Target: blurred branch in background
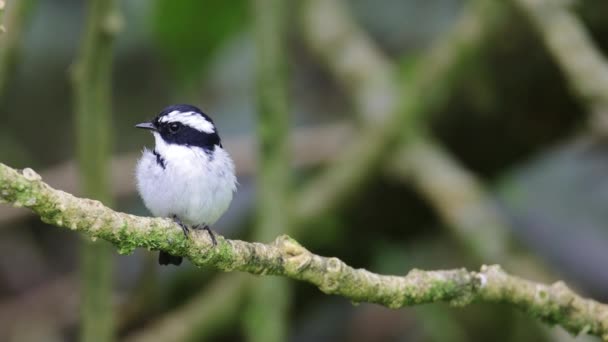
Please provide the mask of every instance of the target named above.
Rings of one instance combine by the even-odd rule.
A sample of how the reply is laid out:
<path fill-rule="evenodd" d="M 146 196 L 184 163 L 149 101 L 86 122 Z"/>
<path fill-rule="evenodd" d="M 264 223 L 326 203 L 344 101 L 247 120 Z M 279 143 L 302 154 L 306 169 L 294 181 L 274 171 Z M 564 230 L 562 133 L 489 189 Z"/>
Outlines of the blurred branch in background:
<path fill-rule="evenodd" d="M 43 286 L 40 286 L 16 297 L 0 302 L 0 339 L 5 340 L 10 340 L 10 337 L 18 333 L 19 325 L 27 321 L 30 325 L 29 329 L 38 322 L 43 322 L 48 325 L 53 326 L 59 331 L 78 321 L 79 312 L 78 307 L 79 300 L 78 296 L 79 294 L 76 277 L 71 276 L 62 276 L 46 281 Z"/>
<path fill-rule="evenodd" d="M 149 323 L 145 328 L 126 337 L 124 342 L 176 341 L 202 341 L 211 338 L 220 330 L 230 325 L 242 312 L 244 297 L 250 291 L 245 291 L 247 287 L 248 275 L 242 274 L 228 274 L 216 278 L 212 283 L 190 299 L 181 307 L 167 313 L 160 318 Z"/>
<path fill-rule="evenodd" d="M 313 212 L 322 212 L 322 208 L 333 209 L 339 203 L 343 203 L 351 192 L 359 188 L 377 171 L 387 155 L 392 152 L 394 143 L 414 138 L 419 119 L 436 107 L 450 87 L 452 75 L 460 69 L 463 62 L 476 47 L 477 41 L 465 36 L 478 34 L 477 21 L 464 20 L 460 31 L 464 38 L 454 34 L 433 47 L 430 53 L 422 57 L 416 79 L 403 88 L 394 76 L 395 68 L 373 44 L 371 40 L 360 30 L 348 15 L 348 9 L 342 1 L 309 0 L 303 4 L 302 19 L 306 40 L 314 51 L 326 62 L 330 70 L 348 91 L 357 106 L 357 110 L 366 120 L 355 143 L 348 147 L 338 161 L 303 191 L 296 213 L 298 217 L 314 217 Z M 472 49 L 465 49 L 469 43 Z M 405 91 L 408 96 L 401 96 Z"/>
<path fill-rule="evenodd" d="M 515 0 L 515 2 L 528 17 L 533 25 L 537 29 L 548 49 L 563 72 L 568 84 L 572 91 L 579 99 L 591 115 L 591 126 L 592 132 L 604 136 L 608 136 L 608 61 L 597 48 L 582 22 L 568 7 L 574 5 L 568 1 L 540 0 Z"/>
<path fill-rule="evenodd" d="M 342 84 L 356 80 L 369 85 L 364 88 L 349 87 L 351 96 L 356 104 L 359 115 L 368 122 L 375 115 L 363 112 L 382 100 L 387 108 L 395 107 L 403 96 L 422 104 L 404 110 L 407 116 L 413 117 L 427 115 L 431 106 L 439 106 L 458 76 L 466 74 L 465 64 L 479 49 L 485 37 L 483 33 L 492 30 L 487 26 L 489 14 L 480 2 L 468 5 L 456 26 L 449 35 L 439 42 L 424 56 L 417 72 L 418 79 L 409 81 L 408 93 L 399 92 L 397 81 L 388 78 L 383 81 L 370 82 L 369 75 L 383 74 L 394 68 L 389 62 L 347 15 L 348 9 L 339 1 L 310 1 L 304 16 L 304 27 L 307 39 L 312 49 L 325 60 L 329 70 Z M 409 180 L 414 174 L 415 185 L 462 240 L 466 242 L 480 259 L 499 262 L 507 260 L 505 252 L 508 230 L 504 225 L 503 218 L 497 216 L 496 209 L 488 205 L 489 197 L 481 192 L 481 187 L 471 174 L 450 158 L 438 145 L 430 143 L 429 138 L 407 140 L 394 156 L 403 163 L 398 164 L 391 159 L 390 165 L 397 165 L 396 171 L 403 171 Z M 360 58 L 357 63 L 345 62 L 346 57 L 341 55 L 350 50 L 344 46 L 355 46 L 360 55 L 368 58 Z M 324 22 L 332 23 L 331 31 L 326 27 L 322 30 L 321 22 L 316 22 L 321 16 Z M 437 169 L 437 165 L 429 165 L 428 160 L 441 161 L 443 168 Z M 442 195 L 427 190 L 433 185 Z M 453 184 L 458 184 L 454 192 L 447 189 Z M 450 200 L 449 194 L 456 196 L 459 200 Z M 478 209 L 460 211 L 464 207 Z M 453 213 L 468 216 L 457 218 Z M 471 217 L 470 215 L 482 215 L 485 217 Z M 416 131 L 425 131 L 419 127 Z M 335 38 L 326 41 L 330 36 Z M 386 114 L 375 114 L 381 117 Z"/>
<path fill-rule="evenodd" d="M 418 138 L 405 141 L 388 163 L 390 173 L 413 184 L 418 191 L 434 208 L 446 225 L 478 260 L 501 263 L 524 274 L 545 280 L 552 279 L 536 260 L 513 249 L 508 219 L 498 209 L 491 196 L 477 178 L 465 168 L 426 133 L 426 127 L 418 127 L 415 131 L 420 132 Z M 330 72 L 348 91 L 365 126 L 373 123 L 377 116 L 384 116 L 370 111 L 382 108 L 396 108 L 398 104 L 398 85 L 395 80 L 381 75 L 388 75 L 394 68 L 367 36 L 348 15 L 348 8 L 339 1 L 325 1 L 317 0 L 308 2 L 309 6 L 304 13 L 304 29 L 306 40 L 313 51 L 324 60 Z M 466 77 L 471 60 L 475 59 L 484 42 L 491 37 L 504 22 L 504 5 L 482 1 L 471 1 L 465 8 L 455 27 L 424 56 L 420 60 L 416 73 L 417 77 L 406 89 L 410 101 L 420 101 L 420 105 L 411 107 L 415 112 L 406 114 L 411 117 L 419 117 L 425 115 L 429 108 L 441 106 L 457 80 Z M 422 126 L 422 122 L 414 121 L 415 125 Z M 359 58 L 353 60 L 354 50 Z M 357 81 L 365 84 L 357 87 Z"/>
<path fill-rule="evenodd" d="M 252 0 L 250 4 L 252 9 L 254 28 L 256 57 L 257 121 L 258 149 L 257 196 L 257 220 L 253 236 L 254 241 L 269 241 L 279 235 L 290 231 L 289 183 L 289 113 L 286 50 L 287 26 L 287 4 L 282 0 Z M 244 317 L 247 339 L 253 342 L 281 342 L 287 339 L 289 317 L 288 313 L 291 293 L 290 284 L 283 278 L 270 277 L 256 281 L 252 286 L 249 300 Z"/>
<path fill-rule="evenodd" d="M 561 281 L 549 286 L 508 275 L 497 266 L 483 267 L 480 272 L 471 272 L 464 269 L 440 271 L 422 271 L 414 269 L 405 276 L 385 276 L 350 267 L 337 258 L 321 257 L 310 252 L 288 236 L 279 236 L 272 244 L 252 243 L 217 236 L 218 245 L 213 245 L 208 234 L 193 232 L 186 238 L 178 225 L 167 219 L 142 217 L 116 212 L 104 206 L 100 202 L 78 198 L 50 187 L 31 169 L 25 169 L 21 173 L 0 163 L 0 200 L 13 205 L 29 208 L 38 214 L 44 222 L 82 233 L 92 239 L 100 238 L 112 243 L 124 254 L 136 248 L 160 249 L 174 255 L 187 256 L 196 266 L 211 266 L 224 271 L 240 271 L 263 275 L 279 275 L 311 283 L 326 293 L 340 295 L 357 302 L 371 302 L 394 308 L 434 302 L 449 302 L 460 307 L 476 301 L 510 304 L 546 322 L 558 324 L 574 334 L 585 333 L 603 337 L 608 336 L 608 307 L 598 302 L 578 296 Z"/>
<path fill-rule="evenodd" d="M 15 1 L 10 1 L 7 5 L 1 20 L 2 24 L 6 31 L 0 35 L 0 99 L 5 96 L 6 86 L 10 78 L 17 60 L 22 42 L 24 30 L 31 16 L 32 10 L 36 3 L 36 0 L 19 0 Z M 5 0 L 0 2 L 4 4 Z"/>
<path fill-rule="evenodd" d="M 4 33 L 6 31 L 6 27 L 4 25 L 4 16 L 5 12 L 6 4 L 5 0 L 0 0 L 0 33 Z"/>
<path fill-rule="evenodd" d="M 111 142 L 111 77 L 114 36 L 118 33 L 120 23 L 115 2 L 110 0 L 89 0 L 88 5 L 88 14 L 80 53 L 74 65 L 73 83 L 75 96 L 76 141 L 81 183 L 84 194 L 108 204 L 112 202 L 109 184 L 109 173 Z M 87 239 L 83 241 L 81 263 L 82 315 L 80 341 L 111 341 L 114 337 L 112 297 L 112 251 L 107 244 L 93 243 Z"/>
<path fill-rule="evenodd" d="M 397 156 L 391 163 L 392 167 L 389 171 L 406 181 L 412 182 L 415 187 L 433 206 L 440 217 L 451 231 L 474 255 L 479 260 L 504 263 L 509 269 L 515 269 L 524 274 L 544 280 L 552 279 L 547 272 L 531 258 L 518 255 L 512 247 L 508 220 L 497 207 L 492 196 L 475 176 L 462 167 L 460 163 L 431 139 L 419 140 L 403 148 Z"/>
<path fill-rule="evenodd" d="M 369 181 L 371 176 L 381 167 L 381 163 L 386 155 L 391 149 L 391 145 L 395 143 L 404 130 L 409 130 L 412 125 L 406 122 L 412 119 L 405 116 L 409 111 L 400 109 L 390 113 L 385 120 L 379 120 L 375 125 L 371 125 L 360 132 L 350 145 L 342 146 L 341 152 L 337 155 L 332 164 L 327 167 L 314 179 L 304 186 L 296 198 L 294 213 L 298 228 L 306 226 L 306 222 L 319 218 L 344 206 L 353 198 L 353 194 L 359 190 Z M 418 103 L 405 103 L 399 106 L 414 106 Z"/>
<path fill-rule="evenodd" d="M 385 120 L 395 111 L 400 94 L 395 86 L 396 80 L 393 74 L 395 70 L 386 56 L 380 52 L 368 35 L 353 21 L 347 4 L 343 1 L 307 0 L 304 5 L 301 13 L 303 37 L 311 50 L 330 68 L 342 88 L 346 89 L 354 102 L 358 114 L 367 118 L 368 124 L 373 125 L 378 120 Z"/>
<path fill-rule="evenodd" d="M 416 132 L 424 132 L 415 138 L 405 141 L 388 163 L 393 174 L 397 172 L 399 177 L 412 181 L 414 185 L 436 210 L 453 233 L 471 249 L 476 257 L 487 262 L 507 263 L 512 259 L 508 223 L 492 202 L 491 196 L 486 192 L 478 179 L 463 167 L 426 134 L 422 122 L 415 121 Z M 410 92 L 400 95 L 421 103 L 412 107 L 406 115 L 412 117 L 422 117 L 432 106 L 440 106 L 456 80 L 466 75 L 468 64 L 494 29 L 504 23 L 500 20 L 500 11 L 503 5 L 479 1 L 474 1 L 464 9 L 460 19 L 450 34 L 433 46 L 429 53 L 422 57 L 417 72 L 418 77 L 406 89 Z M 304 15 L 304 27 L 307 40 L 314 51 L 325 60 L 329 71 L 343 84 L 350 83 L 354 80 L 366 80 L 373 75 L 381 75 L 394 68 L 390 63 L 347 15 L 348 9 L 338 1 L 311 0 Z M 357 105 L 357 113 L 369 123 L 376 115 L 364 112 L 382 101 L 385 108 L 395 108 L 399 100 L 397 96 L 388 97 L 384 94 L 397 94 L 398 84 L 389 78 L 378 78 L 375 82 L 371 82 L 365 87 L 349 86 L 349 94 Z M 356 62 L 343 63 L 348 53 L 356 49 L 362 57 Z M 318 18 L 323 18 L 323 22 L 330 22 L 332 27 L 324 27 Z M 518 270 L 523 264 L 508 265 Z M 533 274 L 545 273 L 535 268 Z"/>

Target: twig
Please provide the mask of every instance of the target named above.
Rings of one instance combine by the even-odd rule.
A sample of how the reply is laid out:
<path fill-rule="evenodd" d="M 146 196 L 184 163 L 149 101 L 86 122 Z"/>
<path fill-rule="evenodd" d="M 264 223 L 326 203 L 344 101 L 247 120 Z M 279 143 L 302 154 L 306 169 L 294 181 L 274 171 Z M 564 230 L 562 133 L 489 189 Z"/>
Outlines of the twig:
<path fill-rule="evenodd" d="M 516 0 L 514 1 L 528 17 L 541 36 L 546 46 L 563 72 L 572 91 L 587 108 L 591 115 L 592 130 L 605 136 L 608 135 L 608 84 L 608 62 L 595 45 L 581 20 L 568 9 L 570 1 L 540 0 Z"/>
<path fill-rule="evenodd" d="M 33 170 L 25 169 L 20 172 L 0 163 L 0 200 L 10 204 L 29 208 L 39 215 L 44 222 L 79 232 L 93 239 L 101 238 L 115 245 L 121 253 L 128 253 L 139 247 L 164 250 L 171 254 L 187 257 L 197 266 L 211 266 L 224 271 L 242 271 L 254 274 L 283 276 L 311 283 L 326 293 L 340 295 L 356 302 L 371 302 L 394 308 L 442 301 L 461 306 L 475 301 L 510 304 L 550 324 L 559 324 L 572 333 L 587 333 L 608 339 L 608 306 L 592 300 L 580 297 L 560 281 L 550 286 L 529 281 L 507 274 L 497 266 L 483 267 L 479 273 L 463 269 L 436 271 L 411 270 L 406 276 L 389 276 L 375 274 L 363 269 L 354 269 L 337 258 L 330 258 L 314 255 L 288 236 L 280 236 L 271 244 L 253 243 L 227 239 L 218 235 L 218 245 L 214 247 L 207 233 L 193 232 L 189 238 L 185 237 L 179 227 L 169 219 L 142 217 L 116 212 L 93 200 L 77 198 L 67 193 L 56 190 L 45 184 Z"/>

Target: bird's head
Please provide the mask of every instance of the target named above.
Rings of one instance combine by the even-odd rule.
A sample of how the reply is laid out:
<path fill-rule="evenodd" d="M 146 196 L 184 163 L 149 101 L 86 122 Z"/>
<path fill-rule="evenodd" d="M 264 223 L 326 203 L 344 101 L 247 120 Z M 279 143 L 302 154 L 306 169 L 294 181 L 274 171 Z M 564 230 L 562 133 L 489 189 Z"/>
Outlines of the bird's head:
<path fill-rule="evenodd" d="M 161 111 L 155 119 L 150 122 L 140 123 L 134 127 L 151 130 L 155 137 L 157 144 L 161 141 L 165 144 L 173 144 L 191 147 L 192 146 L 199 147 L 209 151 L 213 151 L 217 145 L 221 147 L 221 142 L 216 128 L 210 117 L 205 114 L 198 108 L 194 106 L 185 104 L 180 104 L 167 107 Z"/>

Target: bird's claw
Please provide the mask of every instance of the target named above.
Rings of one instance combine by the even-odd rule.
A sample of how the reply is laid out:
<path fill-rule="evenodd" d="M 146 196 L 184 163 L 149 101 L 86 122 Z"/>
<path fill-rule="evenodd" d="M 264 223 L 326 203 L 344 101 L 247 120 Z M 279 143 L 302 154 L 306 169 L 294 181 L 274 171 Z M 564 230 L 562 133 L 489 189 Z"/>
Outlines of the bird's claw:
<path fill-rule="evenodd" d="M 181 221 L 176 215 L 172 215 L 172 218 L 174 222 L 180 226 L 186 238 L 187 237 L 189 236 L 190 228 Z"/>
<path fill-rule="evenodd" d="M 208 232 L 212 241 L 213 246 L 217 246 L 217 241 L 214 233 L 210 228 L 208 225 L 199 225 L 194 227 L 194 229 L 200 230 L 200 229 L 204 230 Z"/>

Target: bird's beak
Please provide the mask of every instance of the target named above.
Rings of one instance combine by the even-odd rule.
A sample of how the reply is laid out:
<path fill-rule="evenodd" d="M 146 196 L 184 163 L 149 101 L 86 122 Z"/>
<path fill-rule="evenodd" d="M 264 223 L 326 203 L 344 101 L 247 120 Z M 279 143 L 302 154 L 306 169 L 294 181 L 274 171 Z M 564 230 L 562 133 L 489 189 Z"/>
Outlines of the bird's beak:
<path fill-rule="evenodd" d="M 146 129 L 155 131 L 157 130 L 154 124 L 149 122 L 144 122 L 146 123 L 141 123 L 134 126 L 137 128 Z"/>

